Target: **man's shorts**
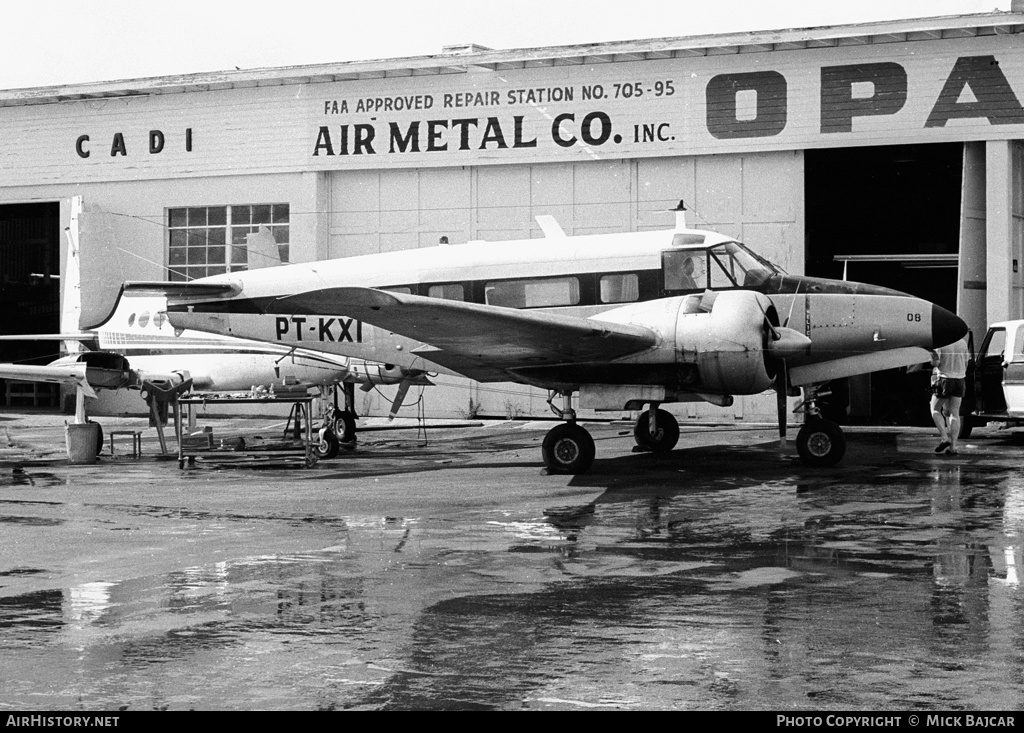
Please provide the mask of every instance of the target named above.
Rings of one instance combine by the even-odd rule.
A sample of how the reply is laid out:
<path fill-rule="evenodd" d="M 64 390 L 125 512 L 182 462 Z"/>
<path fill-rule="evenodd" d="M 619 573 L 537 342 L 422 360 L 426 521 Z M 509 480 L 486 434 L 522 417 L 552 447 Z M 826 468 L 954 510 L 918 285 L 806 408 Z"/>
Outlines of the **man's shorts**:
<path fill-rule="evenodd" d="M 933 394 L 939 398 L 963 398 L 965 394 L 966 380 L 963 378 L 947 378 L 943 377 L 938 380 L 932 387 Z"/>

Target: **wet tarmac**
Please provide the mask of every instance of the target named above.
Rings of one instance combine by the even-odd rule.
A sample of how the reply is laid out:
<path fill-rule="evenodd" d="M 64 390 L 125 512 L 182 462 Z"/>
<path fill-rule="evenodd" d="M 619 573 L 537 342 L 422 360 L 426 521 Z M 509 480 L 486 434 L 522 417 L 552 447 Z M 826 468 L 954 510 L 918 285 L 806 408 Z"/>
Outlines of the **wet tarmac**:
<path fill-rule="evenodd" d="M 200 461 L 193 469 L 157 459 L 154 431 L 146 430 L 143 459 L 104 455 L 95 465 L 69 465 L 63 447 L 63 416 L 0 414 L 0 710 L 127 710 L 498 709 L 1000 711 L 1024 706 L 1024 593 L 1020 585 L 1024 539 L 1024 444 L 993 428 L 977 431 L 956 457 L 933 454 L 933 433 L 923 429 L 851 429 L 844 463 L 828 470 L 803 468 L 768 426 L 684 425 L 679 449 L 664 455 L 634 453 L 630 424 L 591 425 L 599 455 L 588 475 L 544 476 L 538 452 L 548 423 L 499 422 L 461 427 L 367 431 L 356 449 L 306 470 L 269 464 L 260 470 Z M 214 423 L 215 434 L 267 432 L 270 421 L 225 419 Z M 107 419 L 104 429 L 144 428 L 144 421 Z"/>

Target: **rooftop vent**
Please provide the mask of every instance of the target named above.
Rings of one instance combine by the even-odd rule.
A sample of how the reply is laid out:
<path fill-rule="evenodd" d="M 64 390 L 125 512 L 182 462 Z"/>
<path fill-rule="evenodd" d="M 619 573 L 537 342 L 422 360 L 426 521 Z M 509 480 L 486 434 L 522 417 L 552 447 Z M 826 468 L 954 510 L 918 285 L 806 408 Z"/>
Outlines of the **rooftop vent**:
<path fill-rule="evenodd" d="M 468 54 L 494 50 L 490 48 L 482 45 L 471 43 L 464 43 L 462 44 L 458 44 L 446 45 L 442 47 L 442 53 L 447 54 Z"/>

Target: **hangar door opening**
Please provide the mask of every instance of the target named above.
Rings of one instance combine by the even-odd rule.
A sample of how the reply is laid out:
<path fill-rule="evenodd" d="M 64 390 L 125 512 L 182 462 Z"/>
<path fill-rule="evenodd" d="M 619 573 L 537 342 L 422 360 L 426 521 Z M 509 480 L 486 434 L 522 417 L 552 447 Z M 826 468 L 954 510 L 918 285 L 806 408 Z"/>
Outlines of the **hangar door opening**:
<path fill-rule="evenodd" d="M 963 146 L 960 142 L 805 151 L 806 213 L 806 271 L 807 275 L 854 280 L 892 288 L 929 300 L 955 313 L 956 308 Z M 927 371 L 908 373 L 904 368 L 854 378 L 835 386 L 830 416 L 844 422 L 883 424 L 929 425 Z"/>
<path fill-rule="evenodd" d="M 55 333 L 60 329 L 60 206 L 58 202 L 0 205 L 0 307 L 5 315 L 0 329 L 5 334 Z M 11 407 L 57 407 L 59 403 L 59 385 L 52 385 L 0 380 L 0 404 Z M 37 364 L 45 363 L 57 357 L 58 341 L 6 341 L 0 343 L 2 354 L 0 361 Z"/>

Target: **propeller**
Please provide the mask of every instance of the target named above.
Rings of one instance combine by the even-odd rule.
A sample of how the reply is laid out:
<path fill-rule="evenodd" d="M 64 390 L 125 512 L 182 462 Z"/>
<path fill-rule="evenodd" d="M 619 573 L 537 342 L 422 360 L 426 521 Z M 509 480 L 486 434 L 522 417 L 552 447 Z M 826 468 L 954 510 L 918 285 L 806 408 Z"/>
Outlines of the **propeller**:
<path fill-rule="evenodd" d="M 788 410 L 787 397 L 788 387 L 787 389 L 788 376 L 786 362 L 781 359 L 779 369 L 775 381 L 775 388 L 777 400 L 777 414 L 779 429 L 779 437 L 780 447 L 785 447 L 787 440 L 787 426 Z"/>
<path fill-rule="evenodd" d="M 397 392 L 393 400 L 391 410 L 389 416 L 389 421 L 395 418 L 404 401 L 412 381 L 408 379 L 403 379 L 399 384 Z"/>
<path fill-rule="evenodd" d="M 772 321 L 779 319 L 773 308 L 770 313 L 762 306 L 766 339 L 765 344 L 766 349 L 776 361 L 777 369 L 774 384 L 776 397 L 780 447 L 785 447 L 787 440 L 788 398 L 788 372 L 786 359 L 806 351 L 811 344 L 811 340 L 803 334 L 788 327 L 792 314 L 792 306 L 783 325 L 777 327 Z"/>

